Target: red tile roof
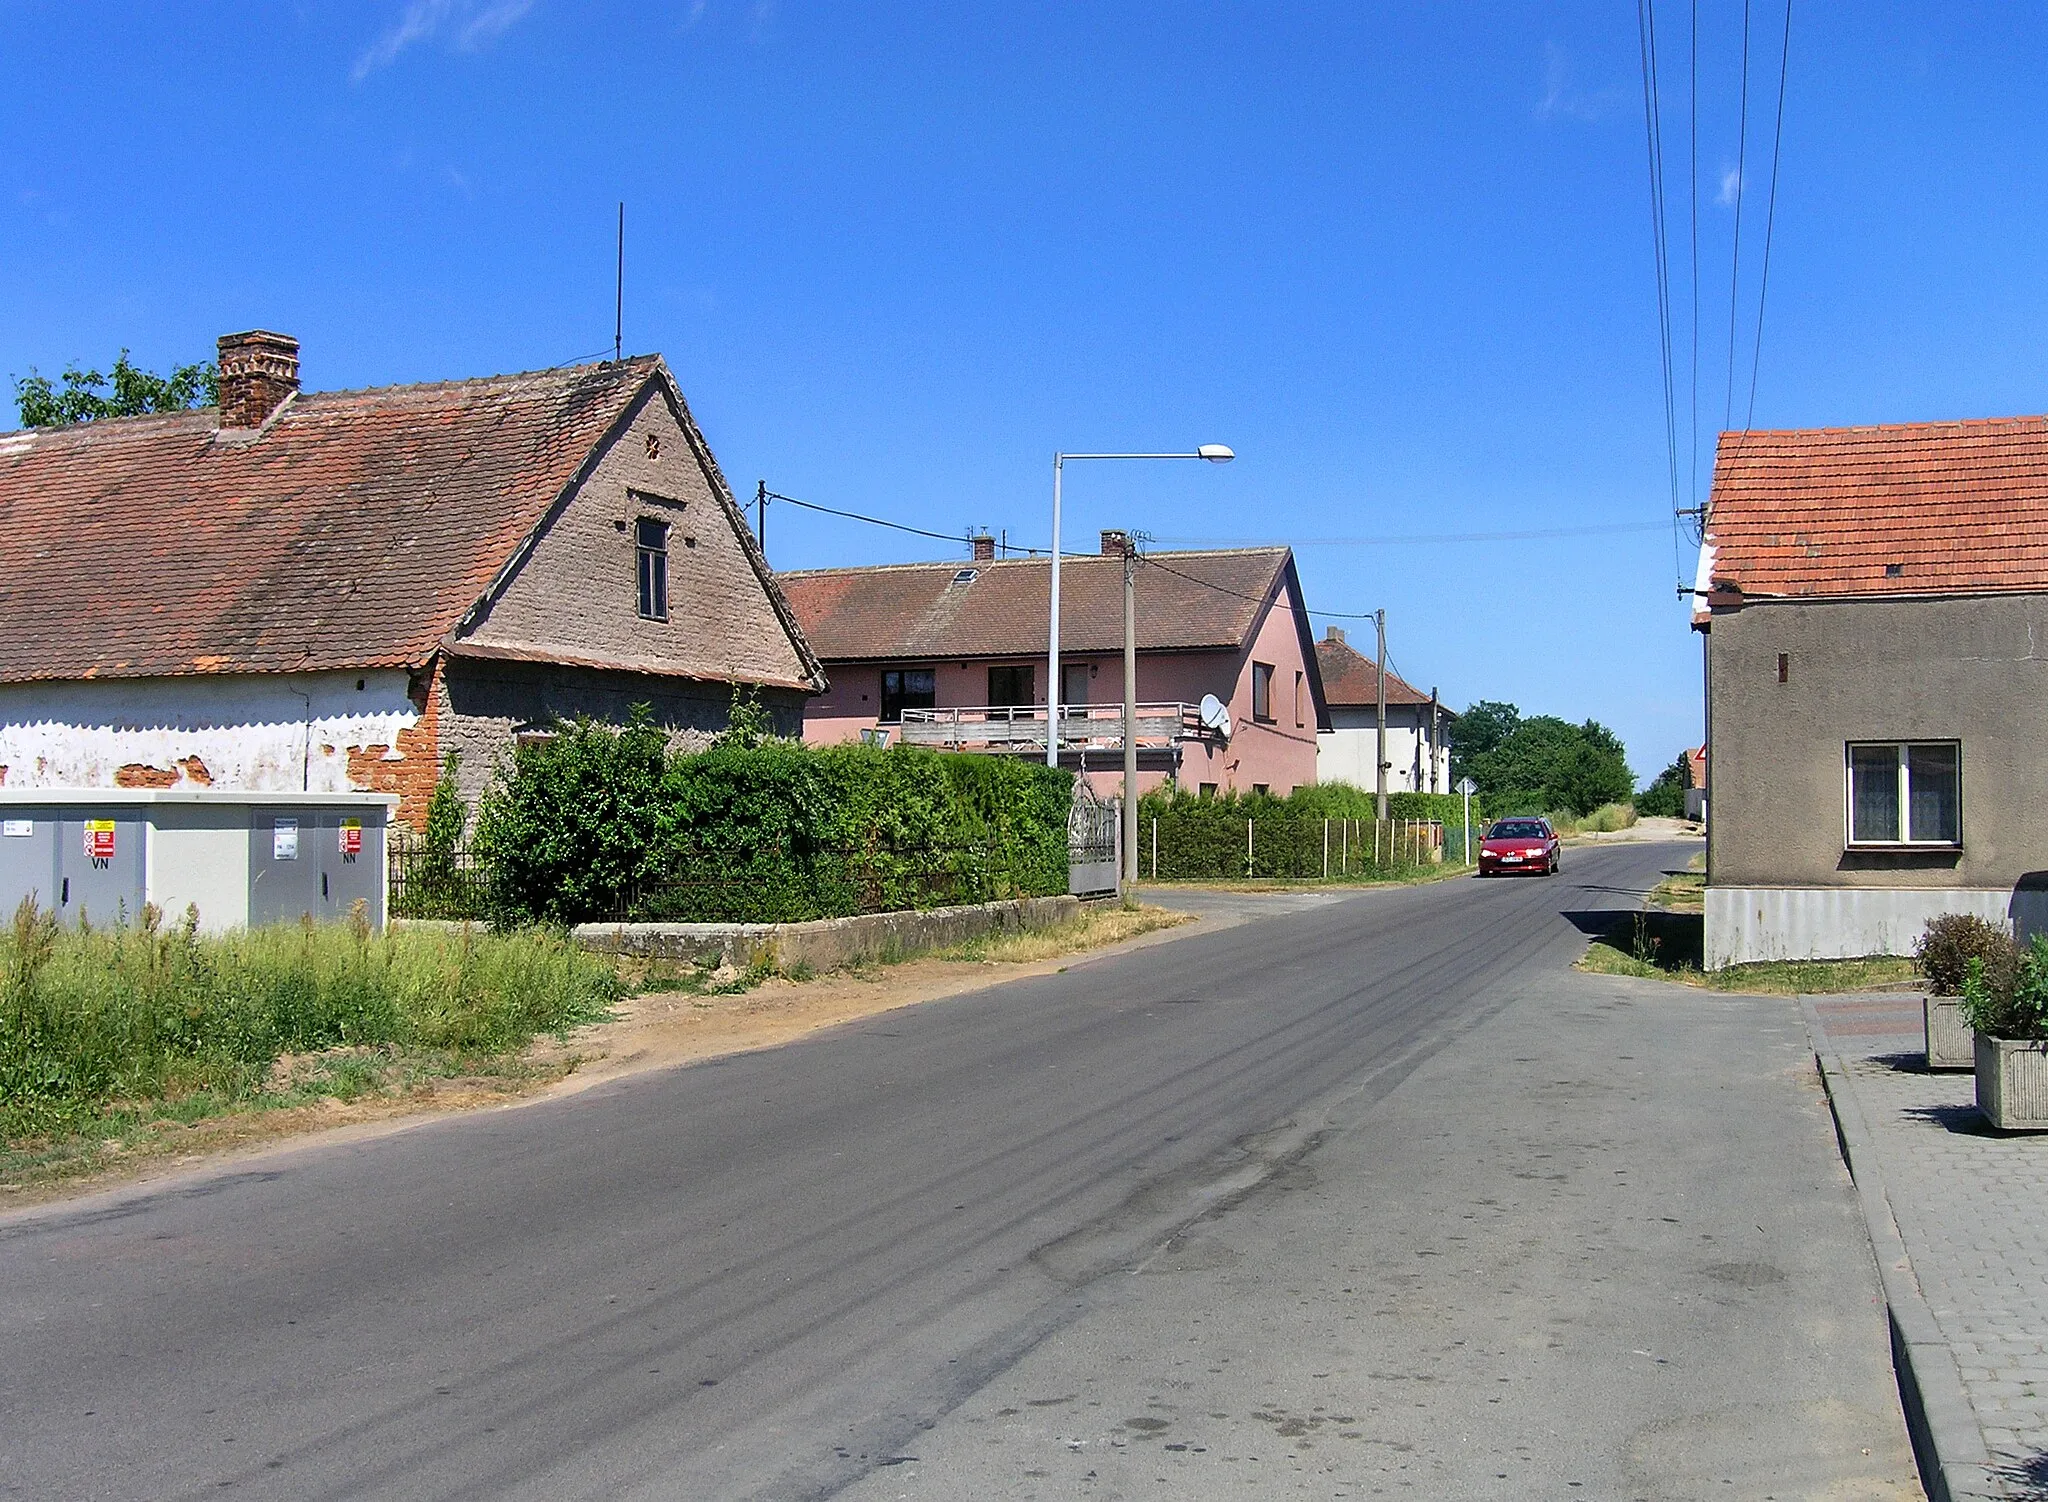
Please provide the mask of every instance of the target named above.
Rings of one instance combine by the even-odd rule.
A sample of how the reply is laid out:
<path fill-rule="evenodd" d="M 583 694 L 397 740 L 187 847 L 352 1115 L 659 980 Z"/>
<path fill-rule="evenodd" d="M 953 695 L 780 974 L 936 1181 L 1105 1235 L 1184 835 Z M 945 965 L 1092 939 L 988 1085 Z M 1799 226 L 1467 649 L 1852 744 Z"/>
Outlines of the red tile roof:
<path fill-rule="evenodd" d="M 826 662 L 1035 655 L 1047 650 L 1050 561 L 1034 559 L 894 565 L 786 572 L 777 576 L 813 650 Z M 1150 554 L 1137 575 L 1137 638 L 1140 651 L 1238 649 L 1246 643 L 1283 580 L 1300 596 L 1288 548 Z M 1062 559 L 1062 650 L 1074 653 L 1118 652 L 1122 645 L 1122 561 L 1120 557 L 1082 554 Z"/>
<path fill-rule="evenodd" d="M 6 566 L 0 570 L 0 681 L 421 665 L 478 600 L 651 381 L 669 381 L 658 355 L 624 361 L 457 382 L 296 395 L 262 431 L 222 433 L 213 409 L 0 434 L 0 537 L 6 537 Z"/>
<path fill-rule="evenodd" d="M 2048 417 L 2015 417 L 1852 428 L 1724 433 L 1719 441 L 1700 584 L 1718 584 L 1709 601 L 1717 607 L 1738 605 L 1742 597 L 1884 597 L 1963 592 L 2022 592 L 2048 589 Z"/>
<path fill-rule="evenodd" d="M 1326 637 L 1316 643 L 1316 651 L 1328 704 L 1337 707 L 1377 706 L 1377 667 L 1374 661 L 1343 641 Z M 1386 696 L 1388 705 L 1428 705 L 1431 696 L 1416 689 L 1400 678 L 1390 669 L 1386 676 Z M 1447 710 L 1443 710 L 1446 719 L 1455 717 Z"/>

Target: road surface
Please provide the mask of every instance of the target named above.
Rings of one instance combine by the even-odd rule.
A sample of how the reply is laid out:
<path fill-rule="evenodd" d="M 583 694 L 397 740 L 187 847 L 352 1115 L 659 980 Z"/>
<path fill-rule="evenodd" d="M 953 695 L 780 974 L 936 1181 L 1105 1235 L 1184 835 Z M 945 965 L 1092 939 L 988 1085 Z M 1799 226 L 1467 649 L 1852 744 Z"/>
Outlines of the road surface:
<path fill-rule="evenodd" d="M 1363 892 L 871 1019 L 797 1045 L 619 1081 L 550 1103 L 462 1116 L 354 1144 L 320 1146 L 0 1220 L 0 1491 L 38 1497 L 502 1498 L 835 1496 L 1116 1495 L 1093 1460 L 1066 1479 L 1025 1458 L 938 1472 L 921 1443 L 946 1441 L 1037 1361 L 1108 1368 L 1101 1341 L 1172 1344 L 1197 1314 L 1133 1306 L 1133 1269 L 1171 1265 L 1227 1221 L 1243 1246 L 1281 1206 L 1312 1206 L 1320 1226 L 1262 1252 L 1270 1279 L 1367 1227 L 1362 1247 L 1414 1274 L 1407 1220 L 1430 1211 L 1432 1168 L 1468 1163 L 1455 1113 L 1402 1133 L 1407 1159 L 1384 1185 L 1359 1145 L 1402 1082 L 1433 1059 L 1490 1058 L 1484 1035 L 1503 1013 L 1564 988 L 1623 984 L 1569 973 L 1584 937 L 1564 914 L 1633 904 L 1681 850 L 1636 846 L 1570 853 L 1563 877 Z M 1735 1281 L 1816 1278 L 1830 1323 L 1764 1375 L 1782 1396 L 1815 1379 L 1845 1387 L 1857 1416 L 1884 1408 L 1874 1281 L 1830 1144 L 1796 1081 L 1766 1071 L 1764 1105 L 1784 1094 L 1793 1186 L 1760 1182 L 1757 1237 L 1787 1245 L 1722 1257 Z M 1571 1394 L 1552 1389 L 1511 1438 L 1471 1431 L 1503 1410 L 1458 1399 L 1459 1444 L 1579 1460 Z M 1687 1325 L 1688 1358 L 1741 1384 L 1756 1380 L 1755 1334 L 1739 1309 Z M 1097 1426 L 1125 1437 L 1022 1434 L 1068 1454 L 1191 1456 L 1135 1408 Z M 1616 1374 L 1584 1432 L 1643 1428 L 1641 1375 Z M 1446 1310 L 1492 1308 L 1499 1270 L 1472 1263 L 1430 1295 Z M 1492 1234 L 1575 1243 L 1577 1210 L 1559 1199 L 1532 1225 Z M 1586 1125 L 1537 1092 L 1532 1126 L 1593 1148 Z M 1150 1469 L 1125 1479 L 1161 1494 L 1205 1496 L 1223 1483 L 1206 1474 L 1155 1487 Z M 1727 1161 L 1722 1214 L 1750 1218 L 1742 1161 Z M 1242 1359 L 1285 1368 L 1308 1348 L 1282 1334 Z M 1551 1333 L 1540 1288 L 1520 1290 L 1512 1306 Z M 1435 1443 L 1427 1402 L 1398 1444 Z M 1566 1254 L 1546 1276 L 1571 1286 L 1584 1259 Z M 1879 1412 L 1875 1464 L 1897 1461 Z M 1596 1050 L 1611 1046 L 1583 1027 L 1565 1045 Z M 1314 1465 L 1288 1473 L 1337 1496 Z"/>

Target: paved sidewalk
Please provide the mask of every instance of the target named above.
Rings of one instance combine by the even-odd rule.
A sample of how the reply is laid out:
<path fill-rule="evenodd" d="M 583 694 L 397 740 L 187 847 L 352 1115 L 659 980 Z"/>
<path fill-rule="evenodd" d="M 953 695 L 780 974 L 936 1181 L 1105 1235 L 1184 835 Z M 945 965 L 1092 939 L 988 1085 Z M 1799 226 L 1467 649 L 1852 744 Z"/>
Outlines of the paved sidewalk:
<path fill-rule="evenodd" d="M 1993 1134 L 1976 1111 L 1972 1074 L 1925 1072 L 1919 996 L 1814 999 L 1806 1006 L 1867 1212 L 1896 1326 L 1911 1351 L 1902 1353 L 1901 1386 L 1918 1387 L 1929 1418 L 1922 1435 L 1932 1440 L 1950 1496 L 2048 1499 L 2048 1138 Z"/>

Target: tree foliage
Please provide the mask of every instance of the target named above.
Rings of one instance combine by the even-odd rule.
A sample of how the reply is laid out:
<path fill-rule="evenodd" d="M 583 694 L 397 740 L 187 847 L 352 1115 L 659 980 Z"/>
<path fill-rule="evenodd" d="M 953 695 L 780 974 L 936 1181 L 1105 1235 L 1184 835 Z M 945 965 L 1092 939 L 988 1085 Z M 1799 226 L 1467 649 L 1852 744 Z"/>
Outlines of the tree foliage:
<path fill-rule="evenodd" d="M 176 366 L 167 377 L 134 366 L 123 348 L 109 374 L 68 364 L 58 384 L 31 367 L 29 375 L 15 381 L 15 397 L 20 420 L 25 428 L 53 427 L 110 418 L 189 410 L 193 407 L 218 404 L 218 367 L 212 362 Z"/>
<path fill-rule="evenodd" d="M 1454 746 L 1454 773 L 1475 779 L 1490 813 L 1562 811 L 1582 815 L 1611 802 L 1629 801 L 1636 785 L 1621 743 L 1612 731 L 1593 719 L 1577 725 L 1553 716 L 1522 717 L 1516 705 L 1481 700 L 1460 718 Z"/>
<path fill-rule="evenodd" d="M 1685 795 L 1690 783 L 1689 757 L 1682 751 L 1634 800 L 1638 813 L 1645 816 L 1680 817 L 1685 813 Z"/>

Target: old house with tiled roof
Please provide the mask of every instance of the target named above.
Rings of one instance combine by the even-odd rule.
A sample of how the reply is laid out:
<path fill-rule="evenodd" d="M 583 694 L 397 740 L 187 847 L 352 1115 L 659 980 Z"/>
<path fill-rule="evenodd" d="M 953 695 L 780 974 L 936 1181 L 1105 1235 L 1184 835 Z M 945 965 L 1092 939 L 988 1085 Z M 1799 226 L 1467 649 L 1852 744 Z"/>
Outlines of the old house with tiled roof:
<path fill-rule="evenodd" d="M 831 687 L 806 708 L 804 738 L 817 743 L 883 738 L 993 754 L 1045 756 L 1050 567 L 1047 559 L 996 559 L 989 539 L 979 539 L 976 557 L 961 561 L 783 572 L 779 577 L 803 630 L 831 674 Z M 1290 549 L 1148 553 L 1135 574 L 1139 790 L 1170 782 L 1192 791 L 1267 790 L 1278 796 L 1316 780 L 1316 734 L 1330 725 L 1307 612 Z M 1065 558 L 1061 584 L 1061 763 L 1087 773 L 1105 792 L 1120 784 L 1124 533 L 1105 531 L 1100 554 Z M 1197 709 L 1212 694 L 1228 711 L 1227 726 L 1204 726 Z"/>
<path fill-rule="evenodd" d="M 1964 911 L 2033 931 L 2048 917 L 2048 510 L 2048 416 L 1801 431 L 1732 433 L 1721 436 L 1696 584 L 1695 626 L 1707 633 L 1708 801 L 1707 963 L 1909 952 L 1931 915 Z"/>
<path fill-rule="evenodd" d="M 1322 782 L 1344 782 L 1369 791 L 1377 788 L 1375 764 L 1379 757 L 1379 705 L 1382 686 L 1378 664 L 1349 643 L 1345 629 L 1332 624 L 1315 647 L 1332 726 L 1318 737 L 1318 779 Z M 1442 705 L 1435 691 L 1424 694 L 1390 670 L 1385 674 L 1387 792 L 1450 792 L 1450 730 L 1457 717 Z"/>
<path fill-rule="evenodd" d="M 0 434 L 0 780 L 7 788 L 207 785 L 251 790 L 388 791 L 402 796 L 401 817 L 419 822 L 445 753 L 458 752 L 464 792 L 474 797 L 514 738 L 581 714 L 615 721 L 643 702 L 677 738 L 706 737 L 726 725 L 735 689 L 755 695 L 790 734 L 825 681 L 665 364 L 656 356 L 483 379 L 339 392 L 300 391 L 296 341 L 258 331 L 220 341 L 220 408 Z"/>

